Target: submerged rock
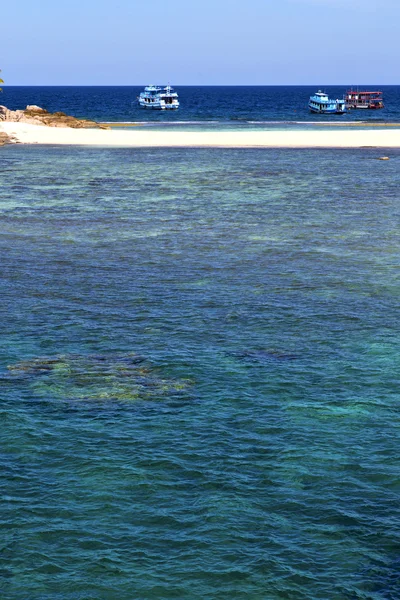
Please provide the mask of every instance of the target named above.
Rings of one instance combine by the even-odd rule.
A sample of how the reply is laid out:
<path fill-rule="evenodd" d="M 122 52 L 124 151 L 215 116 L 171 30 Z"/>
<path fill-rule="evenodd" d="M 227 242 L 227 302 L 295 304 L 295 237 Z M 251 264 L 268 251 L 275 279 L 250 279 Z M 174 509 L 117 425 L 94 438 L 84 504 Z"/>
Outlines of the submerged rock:
<path fill-rule="evenodd" d="M 145 358 L 135 353 L 127 353 L 115 355 L 91 355 L 85 356 L 72 354 L 58 355 L 51 357 L 40 357 L 19 362 L 8 366 L 10 376 L 16 378 L 33 378 L 32 388 L 37 396 L 68 400 L 95 401 L 130 401 L 138 399 L 158 399 L 169 396 L 184 393 L 190 385 L 190 381 L 166 379 L 160 376 L 155 367 L 145 364 Z"/>

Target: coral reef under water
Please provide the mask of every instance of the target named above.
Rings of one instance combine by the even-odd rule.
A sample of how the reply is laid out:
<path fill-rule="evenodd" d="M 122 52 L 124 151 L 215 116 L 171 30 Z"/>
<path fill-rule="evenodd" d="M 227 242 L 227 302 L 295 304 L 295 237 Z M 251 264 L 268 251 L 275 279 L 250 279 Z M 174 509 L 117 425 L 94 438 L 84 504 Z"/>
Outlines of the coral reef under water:
<path fill-rule="evenodd" d="M 31 386 L 36 396 L 68 400 L 107 401 L 107 400 L 130 401 L 140 399 L 150 399 L 154 400 L 184 393 L 190 385 L 190 380 L 176 380 L 163 378 L 155 367 L 147 364 L 145 358 L 135 353 L 131 352 L 123 354 L 103 354 L 87 355 L 69 354 L 46 357 L 39 357 L 21 361 L 8 366 L 9 376 L 13 378 L 25 378 L 34 379 Z"/>

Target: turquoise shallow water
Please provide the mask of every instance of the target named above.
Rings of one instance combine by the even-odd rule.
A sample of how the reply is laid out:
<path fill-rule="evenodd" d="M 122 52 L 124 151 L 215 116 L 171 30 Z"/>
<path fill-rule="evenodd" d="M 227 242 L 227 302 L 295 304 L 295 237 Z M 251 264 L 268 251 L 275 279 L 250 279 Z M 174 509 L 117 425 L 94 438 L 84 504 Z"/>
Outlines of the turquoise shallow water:
<path fill-rule="evenodd" d="M 244 599 L 249 600 L 394 600 L 400 597 L 399 474 L 398 470 L 400 341 L 399 331 L 400 151 L 390 151 L 390 161 L 378 161 L 381 150 L 169 150 L 11 147 L 1 148 L 0 194 L 1 302 L 0 376 L 2 437 L 1 460 L 1 597 L 10 600 Z"/>

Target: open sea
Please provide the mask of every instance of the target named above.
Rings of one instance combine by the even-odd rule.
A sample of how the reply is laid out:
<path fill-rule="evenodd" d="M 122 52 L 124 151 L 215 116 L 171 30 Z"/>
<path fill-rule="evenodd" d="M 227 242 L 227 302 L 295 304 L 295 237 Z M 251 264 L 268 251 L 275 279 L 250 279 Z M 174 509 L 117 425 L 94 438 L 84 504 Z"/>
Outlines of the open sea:
<path fill-rule="evenodd" d="M 400 599 L 400 472 L 399 467 L 400 407 L 400 149 L 140 149 L 9 145 L 0 148 L 0 414 L 1 422 L 0 471 L 0 599 L 11 600 L 396 600 Z M 1 102 L 13 109 L 35 104 L 103 121 L 174 121 L 231 123 L 242 110 L 238 97 L 259 90 L 258 105 L 242 111 L 246 121 L 293 121 L 288 112 L 298 110 L 307 122 L 312 119 L 304 107 L 313 88 L 293 88 L 294 104 L 276 88 L 178 88 L 183 108 L 171 115 L 142 111 L 132 104 L 136 88 L 4 88 Z M 400 123 L 400 88 L 384 89 L 385 109 L 367 114 L 353 111 L 349 117 Z M 261 98 L 276 98 L 270 109 Z M 198 93 L 198 105 L 185 108 Z M 279 97 L 288 104 L 278 112 Z M 376 160 L 385 153 L 390 161 Z"/>
<path fill-rule="evenodd" d="M 382 90 L 385 108 L 381 110 L 352 110 L 343 115 L 318 115 L 310 113 L 308 106 L 309 97 L 319 89 L 315 86 L 215 86 L 211 87 L 177 86 L 175 88 L 179 95 L 180 107 L 178 111 L 160 111 L 141 109 L 137 103 L 137 97 L 144 87 L 133 86 L 107 87 L 18 87 L 4 86 L 0 99 L 0 103 L 13 110 L 25 108 L 29 104 L 36 104 L 52 112 L 62 111 L 77 117 L 112 123 L 140 123 L 144 126 L 173 127 L 191 127 L 235 129 L 249 128 L 312 126 L 334 122 L 339 125 L 364 122 L 375 125 L 390 123 L 397 123 L 400 127 L 400 86 L 379 86 L 370 84 L 362 86 L 319 86 L 333 98 L 342 98 L 348 88 Z"/>

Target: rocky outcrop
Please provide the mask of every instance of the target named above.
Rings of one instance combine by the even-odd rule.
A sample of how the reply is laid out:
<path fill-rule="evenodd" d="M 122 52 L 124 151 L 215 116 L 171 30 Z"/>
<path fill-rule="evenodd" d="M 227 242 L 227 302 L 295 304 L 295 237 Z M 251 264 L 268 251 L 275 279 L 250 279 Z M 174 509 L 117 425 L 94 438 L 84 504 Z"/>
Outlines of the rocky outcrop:
<path fill-rule="evenodd" d="M 25 111 L 21 110 L 17 110 L 13 111 L 4 106 L 0 106 L 0 121 L 15 122 L 22 122 L 36 124 L 42 124 L 42 122 L 33 117 L 29 116 L 30 115 L 25 115 Z"/>
<path fill-rule="evenodd" d="M 0 121 L 17 122 L 55 127 L 86 128 L 94 128 L 107 129 L 107 126 L 101 125 L 94 121 L 84 119 L 80 119 L 67 115 L 62 112 L 49 113 L 47 110 L 35 105 L 28 105 L 25 110 L 10 110 L 4 106 L 0 106 Z"/>

